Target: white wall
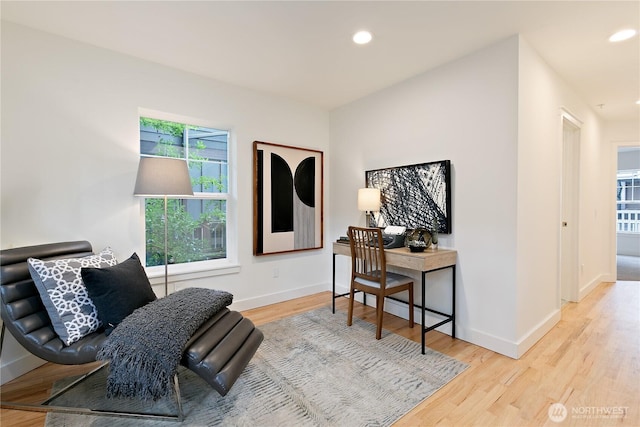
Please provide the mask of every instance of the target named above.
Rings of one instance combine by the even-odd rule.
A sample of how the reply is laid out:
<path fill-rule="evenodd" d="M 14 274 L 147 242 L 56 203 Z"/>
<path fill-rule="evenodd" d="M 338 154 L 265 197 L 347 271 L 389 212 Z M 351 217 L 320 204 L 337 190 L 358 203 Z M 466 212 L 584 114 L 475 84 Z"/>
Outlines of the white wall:
<path fill-rule="evenodd" d="M 119 259 L 125 259 L 133 252 L 144 253 L 141 200 L 132 195 L 139 156 L 138 109 L 142 108 L 177 114 L 202 120 L 211 125 L 232 130 L 238 171 L 235 190 L 238 224 L 237 230 L 239 273 L 191 281 L 190 285 L 224 289 L 234 294 L 234 308 L 242 310 L 328 289 L 330 258 L 329 249 L 256 258 L 252 254 L 252 141 L 257 140 L 306 147 L 327 151 L 329 147 L 328 112 L 297 103 L 229 85 L 15 25 L 2 22 L 2 109 L 1 208 L 0 247 L 6 248 L 68 240 L 87 239 L 99 250 L 108 245 L 113 247 Z M 21 372 L 24 351 L 16 348 L 12 338 L 3 350 L 3 382 Z M 279 278 L 272 278 L 275 266 L 279 271 Z"/>
<path fill-rule="evenodd" d="M 637 146 L 640 141 L 640 112 L 639 110 L 637 120 L 615 121 L 607 122 L 605 126 L 605 142 L 613 146 L 617 144 L 624 146 L 632 145 Z"/>
<path fill-rule="evenodd" d="M 617 249 L 616 254 L 621 255 L 640 257 L 640 237 L 638 234 L 626 233 L 617 233 Z"/>
<path fill-rule="evenodd" d="M 603 145 L 602 125 L 597 117 L 518 35 L 333 111 L 331 117 L 330 175 L 341 187 L 332 187 L 329 235 L 341 235 L 349 224 L 363 223 L 355 208 L 356 190 L 364 184 L 364 170 L 446 159 L 453 161 L 453 234 L 440 237 L 441 244 L 458 250 L 457 337 L 515 358 L 523 354 L 560 319 L 559 263 L 562 150 L 561 108 L 568 110 L 582 121 L 580 196 L 580 261 L 583 266 L 579 284 L 582 295 L 608 275 L 611 267 L 607 259 L 608 225 L 605 178 L 611 159 Z M 448 289 L 450 277 L 443 274 L 429 275 L 428 303 L 440 309 L 450 310 Z M 345 288 L 348 268 L 346 262 L 339 262 L 338 281 Z"/>
<path fill-rule="evenodd" d="M 560 225 L 562 162 L 562 142 L 559 138 L 561 127 L 557 83 L 553 73 L 528 46 L 524 40 L 519 39 L 518 160 L 517 214 L 518 222 L 517 299 L 516 336 L 519 340 L 520 353 L 559 320 L 559 300 L 557 294 L 559 267 L 559 254 L 558 233 Z"/>
<path fill-rule="evenodd" d="M 559 291 L 562 158 L 562 111 L 568 112 L 582 123 L 580 131 L 579 236 L 579 260 L 580 268 L 578 293 L 582 296 L 608 276 L 611 267 L 607 256 L 609 237 L 606 227 L 609 219 L 605 195 L 607 194 L 606 180 L 610 156 L 603 142 L 603 125 L 596 115 L 521 37 L 520 42 L 518 180 L 518 331 L 519 353 L 522 354 L 560 319 L 560 300 Z"/>
<path fill-rule="evenodd" d="M 611 271 L 615 244 L 611 208 L 602 193 L 614 197 L 601 174 L 612 174 L 612 157 L 602 145 L 602 125 L 590 109 L 544 63 L 523 40 L 516 36 L 328 113 L 301 104 L 250 91 L 3 22 L 2 29 L 2 127 L 0 247 L 5 248 L 63 240 L 88 239 L 98 249 L 111 244 L 121 259 L 143 250 L 141 203 L 132 194 L 138 160 L 138 108 L 144 108 L 192 117 L 234 132 L 238 165 L 236 192 L 240 273 L 193 281 L 189 284 L 227 289 L 235 294 L 235 308 L 245 309 L 327 289 L 331 269 L 330 244 L 352 224 L 364 224 L 364 217 L 356 209 L 356 192 L 364 183 L 365 170 L 446 159 L 452 160 L 453 202 L 453 234 L 440 236 L 440 245 L 458 249 L 457 337 L 513 357 L 519 357 L 558 319 L 558 270 L 561 132 L 559 114 L 563 106 L 583 121 L 582 131 L 580 260 L 584 266 L 580 281 L 583 292 Z M 252 212 L 251 141 L 260 140 L 325 150 L 325 250 L 255 258 L 252 256 Z M 450 311 L 450 272 L 429 274 L 427 296 L 430 307 Z M 2 372 L 3 382 L 33 361 L 11 343 L 3 349 Z M 638 131 L 637 124 L 625 124 L 608 129 L 606 142 Z M 337 259 L 337 285 L 345 290 L 348 278 L 347 260 Z M 271 278 L 274 267 L 279 268 L 279 278 Z"/>
<path fill-rule="evenodd" d="M 617 154 L 618 162 L 618 170 L 627 170 L 640 169 L 640 146 L 636 146 L 636 149 L 629 148 L 625 150 L 619 150 Z"/>
<path fill-rule="evenodd" d="M 457 337 L 508 354 L 515 340 L 516 256 L 516 234 L 518 38 L 514 37 L 503 42 L 335 110 L 331 114 L 331 143 L 329 173 L 333 181 L 341 185 L 332 186 L 329 236 L 333 238 L 345 234 L 347 225 L 364 223 L 356 208 L 356 192 L 364 183 L 364 170 L 448 159 L 452 161 L 452 234 L 439 236 L 440 246 L 458 249 L 457 282 Z M 446 273 L 429 274 L 427 293 L 429 305 L 442 310 L 450 310 L 450 275 Z M 345 259 L 338 263 L 337 282 L 347 287 L 348 267 Z M 445 324 L 444 331 L 450 331 L 450 326 Z M 421 289 L 416 285 L 417 299 Z"/>

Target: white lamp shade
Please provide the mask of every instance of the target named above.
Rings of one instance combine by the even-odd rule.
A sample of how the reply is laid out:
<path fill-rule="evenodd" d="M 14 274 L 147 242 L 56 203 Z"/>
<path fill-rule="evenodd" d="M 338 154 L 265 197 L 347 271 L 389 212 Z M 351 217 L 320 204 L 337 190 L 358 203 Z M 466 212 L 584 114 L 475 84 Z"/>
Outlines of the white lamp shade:
<path fill-rule="evenodd" d="M 371 212 L 375 211 L 379 211 L 381 205 L 380 194 L 380 190 L 375 188 L 362 188 L 358 190 L 358 210 L 363 211 L 367 211 Z"/>
<path fill-rule="evenodd" d="M 172 158 L 160 157 L 142 157 L 140 160 L 136 182 L 134 191 L 134 195 L 146 197 L 169 197 L 193 195 L 192 187 L 186 160 Z"/>

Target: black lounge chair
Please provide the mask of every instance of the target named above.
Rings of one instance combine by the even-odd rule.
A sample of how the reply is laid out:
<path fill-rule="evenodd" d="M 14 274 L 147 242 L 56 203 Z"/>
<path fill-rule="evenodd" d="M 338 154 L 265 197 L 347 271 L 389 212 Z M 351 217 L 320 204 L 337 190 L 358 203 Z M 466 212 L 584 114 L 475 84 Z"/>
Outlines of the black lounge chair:
<path fill-rule="evenodd" d="M 5 328 L 28 351 L 38 357 L 52 363 L 67 365 L 77 365 L 95 362 L 97 353 L 106 337 L 102 329 L 92 333 L 67 347 L 54 331 L 51 321 L 29 272 L 27 262 L 30 257 L 46 260 L 88 256 L 94 254 L 91 245 L 88 241 L 74 241 L 0 250 L 0 309 L 3 322 L 0 340 L 0 354 L 4 343 Z M 183 352 L 182 365 L 195 372 L 224 397 L 250 361 L 263 339 L 263 333 L 255 328 L 252 322 L 239 313 L 225 308 L 202 325 L 187 343 Z M 10 409 L 78 413 L 82 414 L 128 416 L 182 421 L 184 417 L 181 404 L 178 377 L 174 378 L 174 394 L 177 410 L 175 415 L 106 411 L 80 407 L 69 408 L 52 405 L 54 399 L 104 367 L 106 363 L 81 377 L 40 404 L 28 404 L 17 402 L 0 402 L 0 407 Z"/>

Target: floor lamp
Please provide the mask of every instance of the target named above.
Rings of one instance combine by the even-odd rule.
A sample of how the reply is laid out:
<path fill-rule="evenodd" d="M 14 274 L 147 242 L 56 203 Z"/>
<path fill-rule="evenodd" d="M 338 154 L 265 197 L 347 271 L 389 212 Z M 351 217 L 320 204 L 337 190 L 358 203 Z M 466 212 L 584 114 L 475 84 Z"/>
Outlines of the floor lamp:
<path fill-rule="evenodd" d="M 142 157 L 140 160 L 134 192 L 134 195 L 147 198 L 164 198 L 164 238 L 165 296 L 168 295 L 168 227 L 167 204 L 168 198 L 177 198 L 193 195 L 192 186 L 187 163 L 185 160 L 162 157 Z"/>

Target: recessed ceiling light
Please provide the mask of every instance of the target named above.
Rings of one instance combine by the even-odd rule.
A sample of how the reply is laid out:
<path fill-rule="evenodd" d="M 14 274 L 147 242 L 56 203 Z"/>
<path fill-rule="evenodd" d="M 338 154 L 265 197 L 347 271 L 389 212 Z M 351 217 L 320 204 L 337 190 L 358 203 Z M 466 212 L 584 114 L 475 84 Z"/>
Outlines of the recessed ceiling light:
<path fill-rule="evenodd" d="M 357 44 L 365 44 L 369 43 L 372 39 L 372 34 L 368 31 L 363 30 L 358 32 L 354 34 L 353 39 L 353 41 Z"/>
<path fill-rule="evenodd" d="M 635 102 L 637 103 L 636 104 L 640 105 L 640 100 L 639 100 Z"/>
<path fill-rule="evenodd" d="M 626 29 L 617 32 L 611 36 L 609 37 L 609 41 L 612 42 L 618 42 L 623 41 L 629 39 L 633 37 L 638 33 L 635 29 Z"/>

